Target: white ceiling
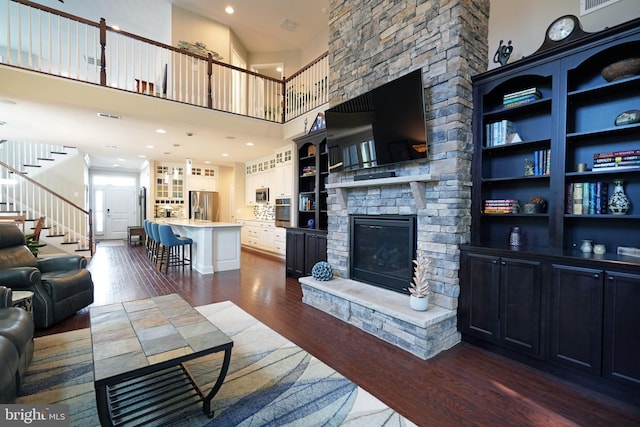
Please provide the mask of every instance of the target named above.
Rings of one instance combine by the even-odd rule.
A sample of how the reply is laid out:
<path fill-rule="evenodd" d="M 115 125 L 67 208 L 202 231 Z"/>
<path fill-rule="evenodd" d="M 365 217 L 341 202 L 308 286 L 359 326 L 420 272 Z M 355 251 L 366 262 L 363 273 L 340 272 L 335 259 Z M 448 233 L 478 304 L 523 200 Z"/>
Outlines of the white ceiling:
<path fill-rule="evenodd" d="M 285 144 L 282 125 L 167 101 L 144 95 L 139 95 L 7 67 L 0 66 L 0 122 L 6 122 L 0 128 L 0 139 L 67 145 L 78 147 L 80 151 L 88 154 L 92 167 L 136 170 L 145 159 L 183 163 L 187 157 L 197 164 L 207 161 L 214 165 L 228 165 L 250 161 L 268 155 Z M 230 27 L 249 52 L 256 53 L 303 49 L 306 43 L 328 24 L 328 14 L 321 10 L 328 7 L 328 0 L 232 0 L 228 3 L 217 0 L 171 0 L 175 4 L 203 15 Z M 279 27 L 284 18 L 299 24 L 294 34 Z M 233 15 L 227 15 L 221 10 L 228 4 L 232 4 L 237 12 Z M 120 116 L 120 120 L 99 118 L 97 112 Z M 159 128 L 165 129 L 167 134 L 159 134 L 154 131 Z"/>

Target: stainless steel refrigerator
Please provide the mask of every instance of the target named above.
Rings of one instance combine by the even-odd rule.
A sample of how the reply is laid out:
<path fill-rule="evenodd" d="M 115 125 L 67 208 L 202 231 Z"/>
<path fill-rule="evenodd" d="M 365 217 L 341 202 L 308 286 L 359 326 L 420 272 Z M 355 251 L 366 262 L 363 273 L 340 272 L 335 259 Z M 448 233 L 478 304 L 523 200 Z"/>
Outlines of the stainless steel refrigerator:
<path fill-rule="evenodd" d="M 215 222 L 219 222 L 219 196 L 218 192 L 202 191 L 189 191 L 189 219 L 206 220 Z"/>

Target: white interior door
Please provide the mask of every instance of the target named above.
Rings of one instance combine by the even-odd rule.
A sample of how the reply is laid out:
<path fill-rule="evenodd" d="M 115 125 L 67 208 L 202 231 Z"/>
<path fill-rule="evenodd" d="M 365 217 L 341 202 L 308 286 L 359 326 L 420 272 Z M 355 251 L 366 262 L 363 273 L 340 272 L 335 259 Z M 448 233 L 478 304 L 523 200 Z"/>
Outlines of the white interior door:
<path fill-rule="evenodd" d="M 126 239 L 128 226 L 135 224 L 136 202 L 136 195 L 135 190 L 128 187 L 112 187 L 108 186 L 106 193 L 105 208 L 106 227 L 105 225 L 106 239 Z"/>

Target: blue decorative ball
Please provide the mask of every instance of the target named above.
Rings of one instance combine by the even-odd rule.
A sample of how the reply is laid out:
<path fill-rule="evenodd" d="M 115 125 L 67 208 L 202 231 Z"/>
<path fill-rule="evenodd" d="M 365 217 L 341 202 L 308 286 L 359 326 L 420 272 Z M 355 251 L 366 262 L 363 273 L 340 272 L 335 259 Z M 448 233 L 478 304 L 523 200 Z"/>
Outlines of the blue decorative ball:
<path fill-rule="evenodd" d="M 312 271 L 312 277 L 319 281 L 328 281 L 332 279 L 333 275 L 333 269 L 330 264 L 324 261 L 320 261 L 313 266 Z"/>

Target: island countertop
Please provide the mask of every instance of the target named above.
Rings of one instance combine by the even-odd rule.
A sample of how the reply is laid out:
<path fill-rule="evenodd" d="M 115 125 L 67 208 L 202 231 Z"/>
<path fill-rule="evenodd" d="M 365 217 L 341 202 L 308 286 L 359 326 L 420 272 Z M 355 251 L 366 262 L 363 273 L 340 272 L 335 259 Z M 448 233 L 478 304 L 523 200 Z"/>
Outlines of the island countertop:
<path fill-rule="evenodd" d="M 221 222 L 214 222 L 206 220 L 192 220 L 184 218 L 157 218 L 156 222 L 169 225 L 177 235 L 189 237 L 193 240 L 191 259 L 193 269 L 203 274 L 210 274 L 218 271 L 235 270 L 240 268 L 241 256 L 241 243 L 240 233 L 242 225 L 233 223 Z"/>
<path fill-rule="evenodd" d="M 225 222 L 216 222 L 205 220 L 194 220 L 183 218 L 161 218 L 162 222 L 171 225 L 181 226 L 185 227 L 206 228 L 212 227 L 213 228 L 241 227 L 242 227 L 242 224 L 231 223 Z"/>

